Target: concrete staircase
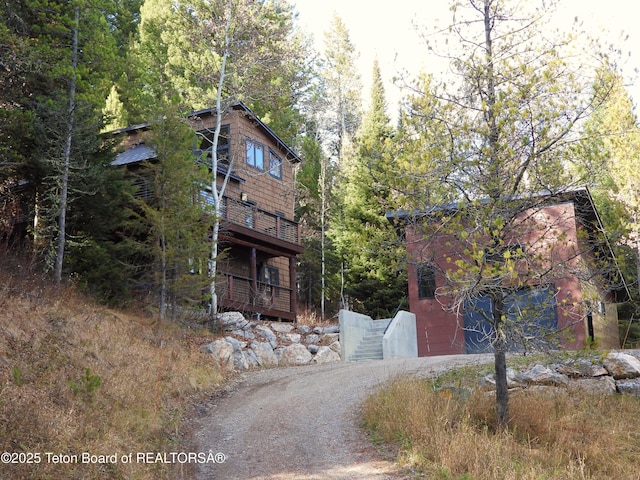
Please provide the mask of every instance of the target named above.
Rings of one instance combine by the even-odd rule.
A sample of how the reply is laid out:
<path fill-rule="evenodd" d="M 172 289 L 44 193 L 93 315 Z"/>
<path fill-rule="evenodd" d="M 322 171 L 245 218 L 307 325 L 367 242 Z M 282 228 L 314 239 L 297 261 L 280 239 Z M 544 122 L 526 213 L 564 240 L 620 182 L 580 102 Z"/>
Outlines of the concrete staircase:
<path fill-rule="evenodd" d="M 372 320 L 368 329 L 364 334 L 353 355 L 350 361 L 357 361 L 383 359 L 383 337 L 386 330 L 392 319 L 384 319 L 382 320 Z"/>

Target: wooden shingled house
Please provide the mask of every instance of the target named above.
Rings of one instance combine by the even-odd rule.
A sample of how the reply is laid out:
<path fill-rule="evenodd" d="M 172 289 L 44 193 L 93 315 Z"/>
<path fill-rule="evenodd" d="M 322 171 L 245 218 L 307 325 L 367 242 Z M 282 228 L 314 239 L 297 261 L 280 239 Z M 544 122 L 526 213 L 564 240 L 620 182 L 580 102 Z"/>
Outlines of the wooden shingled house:
<path fill-rule="evenodd" d="M 296 272 L 297 255 L 303 252 L 299 226 L 294 217 L 294 166 L 301 161 L 300 157 L 287 145 L 243 103 L 237 101 L 227 109 L 223 119 L 220 138 L 216 147 L 220 161 L 217 174 L 219 187 L 230 163 L 231 173 L 223 198 L 223 215 L 220 237 L 221 248 L 227 253 L 218 266 L 219 303 L 222 309 L 241 311 L 252 316 L 294 321 L 297 315 Z M 144 141 L 143 132 L 151 127 L 148 123 L 118 130 L 113 134 L 124 134 L 123 150 L 112 163 L 133 171 L 145 161 L 152 161 L 156 154 Z M 215 109 L 211 108 L 189 114 L 189 121 L 195 132 L 199 132 L 194 159 L 212 150 Z M 138 184 L 138 196 L 145 197 L 152 194 L 141 179 Z M 200 195 L 206 200 L 212 194 L 204 187 Z"/>

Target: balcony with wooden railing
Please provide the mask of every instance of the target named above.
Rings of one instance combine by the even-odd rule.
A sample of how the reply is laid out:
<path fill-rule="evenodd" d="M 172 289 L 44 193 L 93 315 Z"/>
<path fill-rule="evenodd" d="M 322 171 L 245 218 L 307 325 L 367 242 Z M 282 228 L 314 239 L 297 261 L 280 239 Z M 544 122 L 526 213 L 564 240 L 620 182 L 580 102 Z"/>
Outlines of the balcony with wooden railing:
<path fill-rule="evenodd" d="M 273 251 L 281 249 L 284 255 L 297 254 L 302 252 L 300 228 L 298 223 L 287 219 L 282 215 L 264 210 L 253 204 L 232 199 L 228 197 L 224 197 L 223 201 L 222 216 L 224 227 L 231 232 L 272 246 Z"/>
<path fill-rule="evenodd" d="M 296 315 L 292 300 L 296 301 L 291 288 L 259 282 L 247 277 L 225 273 L 220 276 L 217 282 L 217 288 L 221 302 L 224 307 L 248 313 L 258 314 L 288 320 L 294 320 Z"/>

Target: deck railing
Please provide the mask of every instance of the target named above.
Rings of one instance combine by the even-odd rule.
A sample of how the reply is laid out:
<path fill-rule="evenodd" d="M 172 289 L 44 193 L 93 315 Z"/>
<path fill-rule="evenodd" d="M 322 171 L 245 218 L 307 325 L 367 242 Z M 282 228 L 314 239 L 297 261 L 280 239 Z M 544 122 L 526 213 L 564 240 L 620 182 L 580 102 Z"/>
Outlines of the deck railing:
<path fill-rule="evenodd" d="M 300 236 L 298 223 L 287 219 L 280 215 L 266 211 L 254 205 L 224 197 L 223 212 L 223 218 L 227 221 L 235 224 L 250 228 L 258 232 L 296 244 L 300 245 Z"/>
<path fill-rule="evenodd" d="M 276 310 L 286 312 L 290 311 L 291 288 L 273 285 L 262 282 L 257 282 L 257 287 L 254 289 L 250 278 L 237 275 L 223 274 L 217 282 L 218 294 L 223 302 L 228 303 L 235 308 L 244 309 L 251 311 L 259 310 L 264 311 Z"/>

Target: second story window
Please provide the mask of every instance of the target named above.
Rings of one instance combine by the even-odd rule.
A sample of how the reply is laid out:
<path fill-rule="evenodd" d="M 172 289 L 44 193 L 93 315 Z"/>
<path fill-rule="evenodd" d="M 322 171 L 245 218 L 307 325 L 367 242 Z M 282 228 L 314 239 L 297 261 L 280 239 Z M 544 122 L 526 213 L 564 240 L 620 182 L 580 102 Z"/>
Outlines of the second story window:
<path fill-rule="evenodd" d="M 264 171 L 265 167 L 264 154 L 264 146 L 256 141 L 247 138 L 246 143 L 246 154 L 247 164 L 259 170 Z"/>
<path fill-rule="evenodd" d="M 269 172 L 271 176 L 278 179 L 282 179 L 282 161 L 270 148 L 269 153 Z"/>
<path fill-rule="evenodd" d="M 208 129 L 197 132 L 198 138 L 198 148 L 195 150 L 197 155 L 201 156 L 202 160 L 210 162 L 213 143 L 214 133 L 214 129 Z M 219 133 L 217 151 L 219 165 L 223 165 L 228 166 L 230 158 L 229 137 L 229 125 L 222 125 Z"/>

